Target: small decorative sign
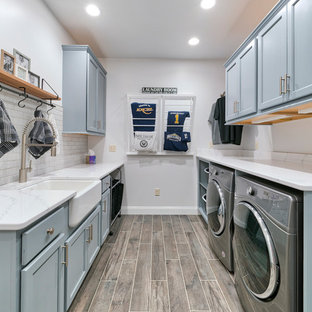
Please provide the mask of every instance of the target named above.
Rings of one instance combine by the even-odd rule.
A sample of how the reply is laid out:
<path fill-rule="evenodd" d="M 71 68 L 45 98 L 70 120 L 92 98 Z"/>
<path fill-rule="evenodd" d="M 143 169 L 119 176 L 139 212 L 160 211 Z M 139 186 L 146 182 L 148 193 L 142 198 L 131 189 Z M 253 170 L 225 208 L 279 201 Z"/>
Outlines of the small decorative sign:
<path fill-rule="evenodd" d="M 177 88 L 163 87 L 143 87 L 142 89 L 142 93 L 147 94 L 177 94 L 178 90 Z"/>

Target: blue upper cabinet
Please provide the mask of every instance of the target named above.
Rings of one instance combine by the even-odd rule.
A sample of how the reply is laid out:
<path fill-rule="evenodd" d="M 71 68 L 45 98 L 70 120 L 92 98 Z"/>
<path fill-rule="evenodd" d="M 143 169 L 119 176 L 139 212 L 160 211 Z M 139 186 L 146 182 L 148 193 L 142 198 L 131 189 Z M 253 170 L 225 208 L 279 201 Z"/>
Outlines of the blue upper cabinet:
<path fill-rule="evenodd" d="M 88 131 L 97 132 L 97 100 L 98 78 L 98 67 L 96 62 L 92 56 L 88 55 L 88 71 L 87 75 L 88 79 L 87 80 L 87 129 Z"/>
<path fill-rule="evenodd" d="M 225 64 L 227 81 L 226 89 L 227 95 L 226 118 L 229 123 L 244 124 L 252 124 L 261 120 L 261 115 L 271 115 L 276 119 L 276 112 L 288 115 L 288 120 L 305 118 L 303 111 L 312 100 L 312 67 L 311 63 L 312 47 L 312 0 L 280 0 L 274 8 Z M 239 96 L 237 96 L 237 84 L 235 79 L 239 79 Z M 294 108 L 291 112 L 288 108 Z"/>
<path fill-rule="evenodd" d="M 256 40 L 253 40 L 241 53 L 226 69 L 226 120 L 228 121 L 251 114 L 256 112 L 257 108 L 257 92 L 256 88 L 257 78 L 257 49 Z"/>
<path fill-rule="evenodd" d="M 235 119 L 238 115 L 239 90 L 239 64 L 237 59 L 231 64 L 230 64 L 226 70 L 226 95 L 227 93 L 226 100 L 226 120 L 230 120 Z"/>
<path fill-rule="evenodd" d="M 258 95 L 259 109 L 262 110 L 281 104 L 287 100 L 287 85 L 286 80 L 288 79 L 287 74 L 287 10 L 285 6 L 261 31 L 258 36 Z"/>
<path fill-rule="evenodd" d="M 312 94 L 312 66 L 311 62 L 312 52 L 312 0 L 291 0 L 288 5 L 288 19 L 289 23 L 288 40 L 288 49 L 289 57 L 288 61 L 289 73 L 289 78 L 290 99 L 292 100 Z"/>
<path fill-rule="evenodd" d="M 257 40 L 255 39 L 243 50 L 239 57 L 240 79 L 240 90 L 239 113 L 239 117 L 247 116 L 257 111 Z"/>
<path fill-rule="evenodd" d="M 63 48 L 63 124 L 63 131 L 66 133 L 74 133 L 94 135 L 105 135 L 106 93 L 106 71 L 95 56 L 91 49 L 87 46 L 75 45 L 65 45 Z"/>
<path fill-rule="evenodd" d="M 104 134 L 105 134 L 106 125 L 105 118 L 105 113 L 106 93 L 106 76 L 104 72 L 102 71 L 98 71 L 98 90 L 97 94 L 98 96 L 97 117 L 97 132 Z"/>

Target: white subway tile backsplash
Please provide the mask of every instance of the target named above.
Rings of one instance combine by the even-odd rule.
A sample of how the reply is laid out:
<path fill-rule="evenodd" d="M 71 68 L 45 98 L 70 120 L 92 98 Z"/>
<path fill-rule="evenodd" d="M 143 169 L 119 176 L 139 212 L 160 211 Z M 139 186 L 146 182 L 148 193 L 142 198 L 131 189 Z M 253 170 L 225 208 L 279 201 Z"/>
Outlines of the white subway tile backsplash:
<path fill-rule="evenodd" d="M 29 176 L 35 176 L 44 174 L 67 167 L 83 163 L 88 149 L 88 137 L 83 135 L 69 134 L 62 134 L 63 124 L 63 110 L 61 106 L 57 106 L 52 112 L 55 117 L 60 137 L 60 154 L 55 157 L 51 157 L 49 152 L 48 152 L 40 158 L 36 160 L 27 153 L 27 165 L 31 158 L 33 169 Z M 3 102 L 17 131 L 20 138 L 21 139 L 22 132 L 26 123 L 32 118 L 36 107 L 36 102 L 27 100 L 22 103 L 26 105 L 25 109 L 18 107 L 17 104 L 20 99 L 19 97 L 7 92 L 3 91 L 0 94 L 0 98 Z M 18 172 L 20 167 L 21 153 L 21 144 L 13 150 L 0 158 L 0 185 L 2 185 L 13 182 L 18 181 Z M 47 107 L 44 105 L 39 108 L 45 111 Z"/>

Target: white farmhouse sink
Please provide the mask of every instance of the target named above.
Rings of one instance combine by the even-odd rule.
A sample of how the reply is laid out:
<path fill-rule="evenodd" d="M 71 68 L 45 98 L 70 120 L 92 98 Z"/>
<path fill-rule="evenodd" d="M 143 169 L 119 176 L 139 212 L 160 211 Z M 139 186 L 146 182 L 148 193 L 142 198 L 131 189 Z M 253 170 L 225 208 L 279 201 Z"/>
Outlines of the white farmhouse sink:
<path fill-rule="evenodd" d="M 76 192 L 76 195 L 70 200 L 69 205 L 69 226 L 74 227 L 78 225 L 84 218 L 95 206 L 101 199 L 101 181 L 97 180 L 85 180 L 49 179 L 51 180 L 46 180 L 25 188 L 31 190 L 51 190 L 55 191 L 60 190 L 72 190 Z"/>

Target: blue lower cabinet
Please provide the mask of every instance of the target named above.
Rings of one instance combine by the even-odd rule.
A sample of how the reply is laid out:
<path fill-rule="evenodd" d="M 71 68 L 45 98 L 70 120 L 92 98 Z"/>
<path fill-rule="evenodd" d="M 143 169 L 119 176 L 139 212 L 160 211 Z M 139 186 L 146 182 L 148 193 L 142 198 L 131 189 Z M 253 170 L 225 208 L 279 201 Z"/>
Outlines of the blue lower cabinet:
<path fill-rule="evenodd" d="M 99 205 L 97 209 L 99 211 L 93 217 L 90 221 L 89 230 L 89 237 L 86 249 L 87 259 L 87 263 L 88 269 L 90 268 L 98 253 L 100 249 L 101 244 L 100 237 L 100 215 L 101 205 Z"/>
<path fill-rule="evenodd" d="M 101 207 L 99 204 L 96 209 L 80 227 L 66 240 L 65 244 L 67 251 L 68 264 L 66 270 L 66 310 L 69 308 L 83 281 L 100 248 L 100 217 Z"/>
<path fill-rule="evenodd" d="M 67 311 L 85 278 L 100 249 L 101 243 L 101 231 L 102 203 L 99 203 L 81 225 L 75 230 L 68 227 L 68 205 L 59 206 L 59 209 L 23 231 L 0 231 L 0 311 L 11 312 L 63 312 Z"/>
<path fill-rule="evenodd" d="M 103 244 L 105 240 L 109 233 L 110 220 L 110 216 L 109 214 L 110 210 L 111 194 L 110 190 L 108 189 L 102 196 L 102 200 L 101 205 L 102 203 L 101 216 L 101 244 Z"/>
<path fill-rule="evenodd" d="M 85 226 L 81 227 L 64 243 L 67 249 L 68 257 L 68 264 L 66 270 L 66 310 L 68 309 L 77 292 L 87 273 L 87 267 L 85 259 L 86 247 L 86 233 Z"/>
<path fill-rule="evenodd" d="M 64 284 L 65 260 L 66 256 L 64 247 L 65 235 L 61 234 L 47 247 L 31 262 L 21 271 L 21 312 L 64 312 Z"/>

